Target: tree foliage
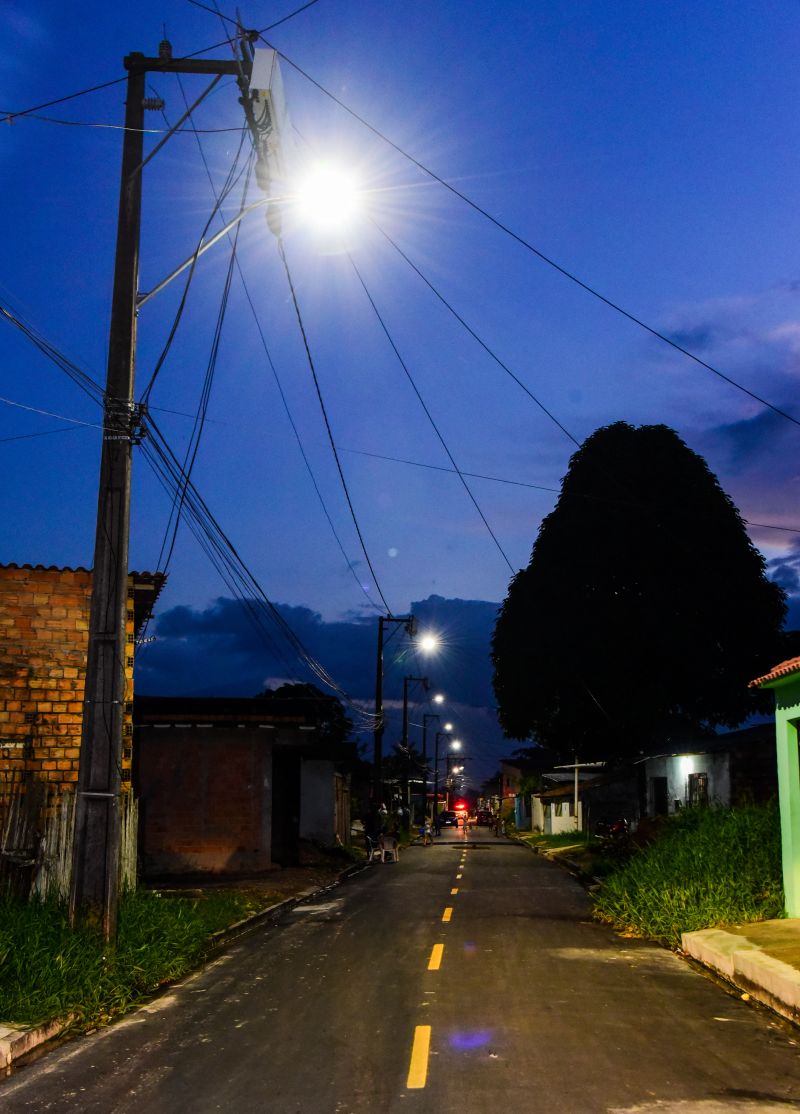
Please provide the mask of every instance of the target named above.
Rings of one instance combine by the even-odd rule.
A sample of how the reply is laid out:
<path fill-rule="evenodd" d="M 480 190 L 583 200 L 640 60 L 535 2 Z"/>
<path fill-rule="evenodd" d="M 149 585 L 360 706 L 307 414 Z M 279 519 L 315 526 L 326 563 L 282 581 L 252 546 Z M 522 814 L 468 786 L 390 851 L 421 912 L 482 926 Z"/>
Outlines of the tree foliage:
<path fill-rule="evenodd" d="M 513 578 L 494 631 L 492 655 L 499 722 L 508 737 L 519 739 L 533 738 L 562 752 L 591 757 L 625 756 L 721 725 L 735 727 L 757 708 L 759 696 L 747 690 L 748 681 L 771 667 L 781 655 L 781 630 L 786 610 L 784 592 L 766 578 L 764 559 L 748 539 L 741 516 L 701 456 L 690 450 L 674 431 L 663 425 L 634 427 L 621 422 L 596 430 L 572 457 L 555 509 L 543 520 L 528 566 Z"/>

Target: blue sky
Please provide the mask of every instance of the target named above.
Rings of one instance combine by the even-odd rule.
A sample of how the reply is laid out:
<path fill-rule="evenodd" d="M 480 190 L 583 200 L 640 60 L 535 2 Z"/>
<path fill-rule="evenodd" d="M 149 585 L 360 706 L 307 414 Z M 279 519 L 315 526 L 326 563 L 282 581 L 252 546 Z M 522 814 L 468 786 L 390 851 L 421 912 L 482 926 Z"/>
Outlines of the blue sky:
<path fill-rule="evenodd" d="M 796 3 L 604 3 L 321 0 L 266 36 L 294 63 L 377 130 L 566 270 L 772 404 L 795 415 L 800 327 L 798 172 L 800 157 L 798 13 Z M 362 533 L 385 599 L 397 614 L 426 599 L 501 601 L 513 569 L 526 565 L 540 520 L 550 509 L 574 445 L 464 330 L 375 227 L 385 230 L 482 339 L 578 441 L 608 421 L 667 422 L 707 460 L 748 521 L 799 530 L 797 428 L 633 324 L 560 274 L 438 184 L 283 62 L 287 102 L 302 148 L 356 169 L 369 193 L 368 213 L 349 231 L 347 247 L 458 467 L 513 482 L 468 481 L 498 543 L 492 539 L 456 475 L 397 461 L 452 467 L 359 283 L 347 254 L 294 225 L 286 235 L 286 250 L 326 407 Z M 257 213 L 243 223 L 238 258 L 293 419 L 351 567 L 345 561 L 312 486 L 238 276 L 234 275 L 204 434 L 193 477 L 199 491 L 272 601 L 335 622 L 373 625 L 375 590 L 341 489 L 274 240 Z M 20 116 L 0 130 L 4 215 L 0 299 L 101 383 L 104 379 L 121 143 L 119 130 L 84 125 L 123 123 L 124 85 L 42 109 L 39 114 L 80 126 Z M 0 322 L 0 562 L 91 565 L 99 441 L 97 407 L 11 327 Z M 8 0 L 0 12 L 0 112 L 17 112 L 121 76 L 125 53 L 156 53 L 164 24 L 177 56 L 223 40 L 221 22 L 185 0 L 120 6 Z M 195 136 L 176 135 L 145 172 L 141 288 L 148 289 L 193 250 L 214 202 Z M 185 451 L 192 423 L 197 408 L 229 256 L 221 244 L 198 267 L 174 345 L 152 391 L 153 414 L 177 456 Z M 161 648 L 180 652 L 179 620 L 227 614 L 217 600 L 231 595 L 187 529 L 181 530 L 159 611 L 173 622 Z M 225 81 L 196 114 L 204 156 L 217 189 L 230 168 L 240 136 L 242 120 L 235 87 Z M 156 567 L 170 503 L 139 453 L 135 462 L 131 564 Z M 136 387 L 148 382 L 181 296 L 180 281 L 141 310 Z M 750 533 L 787 587 L 796 591 L 800 535 L 759 526 Z M 257 3 L 242 6 L 246 25 L 263 28 L 300 6 Z M 150 91 L 164 97 L 170 122 L 184 110 L 176 79 L 152 74 Z M 206 657 L 207 675 L 224 672 L 224 660 Z M 444 688 L 458 657 L 438 665 Z M 192 99 L 205 84 L 196 77 L 183 84 Z M 147 126 L 164 128 L 163 117 L 149 112 Z"/>

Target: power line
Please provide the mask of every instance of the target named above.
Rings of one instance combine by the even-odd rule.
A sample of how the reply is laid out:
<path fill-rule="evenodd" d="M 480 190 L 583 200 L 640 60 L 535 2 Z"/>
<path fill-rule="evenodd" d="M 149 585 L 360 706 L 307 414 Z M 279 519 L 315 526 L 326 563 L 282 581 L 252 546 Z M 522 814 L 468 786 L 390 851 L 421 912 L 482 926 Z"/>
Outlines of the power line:
<path fill-rule="evenodd" d="M 14 119 L 27 116 L 58 104 L 107 88 L 123 83 L 128 80 L 128 74 L 124 76 L 101 83 L 36 105 L 24 110 L 8 111 L 0 110 L 2 117 L 0 123 L 11 123 Z M 220 42 L 180 57 L 175 61 L 180 61 L 193 58 L 230 44 L 233 40 L 226 38 Z"/>
<path fill-rule="evenodd" d="M 366 718 L 362 711 L 320 663 L 313 657 L 273 602 L 269 599 L 253 573 L 248 568 L 228 536 L 224 532 L 182 467 L 151 418 L 148 423 L 150 439 L 143 442 L 146 453 L 158 456 L 162 469 L 162 475 L 173 491 L 182 485 L 185 489 L 185 505 L 192 518 L 224 565 L 231 579 L 227 582 L 237 584 L 236 597 L 247 606 L 256 605 L 265 612 L 296 655 L 318 680 L 337 695 L 345 704 L 358 712 L 363 722 Z"/>
<path fill-rule="evenodd" d="M 281 58 L 312 85 L 404 158 L 536 257 L 589 294 L 637 326 L 778 415 L 800 427 L 800 419 L 796 418 L 746 387 L 696 355 L 610 298 L 566 268 L 562 266 L 469 197 L 405 150 L 317 81 L 284 53 L 266 40 L 261 33 L 260 38 Z"/>
<path fill-rule="evenodd" d="M 261 35 L 288 21 L 298 15 L 315 5 L 320 0 L 307 0 L 309 1 L 287 15 L 267 26 L 254 33 Z M 216 5 L 212 8 L 200 2 L 200 0 L 187 0 L 190 4 L 218 17 L 219 19 L 233 24 L 239 28 L 241 25 L 239 20 L 223 14 Z"/>
<path fill-rule="evenodd" d="M 440 465 L 380 454 L 363 450 L 357 450 L 342 447 L 339 451 L 394 463 L 452 474 L 457 474 L 457 470 Z M 558 488 L 486 474 L 463 471 L 464 476 L 501 484 L 521 487 L 556 494 L 562 494 L 562 490 Z M 585 494 L 580 492 L 568 492 L 569 497 L 601 502 L 637 506 L 641 505 L 632 500 L 616 497 Z M 784 532 L 800 534 L 800 528 L 796 528 L 758 522 L 742 518 L 743 523 L 750 526 Z"/>
<path fill-rule="evenodd" d="M 26 118 L 57 125 L 121 131 L 135 131 L 147 135 L 164 134 L 167 129 L 153 128 L 133 129 L 123 125 L 108 123 L 71 120 L 50 117 L 32 113 L 25 113 Z M 196 129 L 203 134 L 216 134 L 238 132 L 243 130 L 239 127 L 227 127 L 223 128 L 214 128 Z M 180 128 L 173 131 L 172 134 L 191 134 L 194 129 L 186 128 Z"/>
<path fill-rule="evenodd" d="M 348 252 L 348 258 L 388 341 L 393 350 L 446 454 L 493 541 L 513 575 L 515 570 L 459 468 L 438 426 L 420 392 L 415 381 L 394 340 L 352 256 Z"/>
<path fill-rule="evenodd" d="M 336 464 L 340 480 L 362 550 L 377 590 L 387 614 L 392 614 L 392 610 L 389 606 L 382 590 L 373 565 L 356 515 L 335 442 L 310 348 L 295 289 L 282 241 L 280 238 L 278 244 L 279 253 L 284 266 L 307 359 L 321 409 L 330 445 Z"/>
<path fill-rule="evenodd" d="M 201 234 L 191 261 L 180 301 L 164 346 L 157 360 L 146 388 L 141 397 L 142 404 L 147 404 L 155 382 L 164 364 L 173 342 L 183 315 L 204 239 L 222 203 L 235 186 L 243 174 L 249 172 L 249 162 L 236 173 L 247 134 L 243 129 L 239 145 L 222 188 Z"/>
<path fill-rule="evenodd" d="M 0 304 L 0 316 L 20 331 L 52 362 L 57 366 L 86 394 L 96 403 L 102 403 L 104 391 L 100 385 L 32 327 L 25 322 L 19 315 L 8 307 Z"/>
<path fill-rule="evenodd" d="M 334 524 L 302 441 L 299 430 L 293 416 L 270 350 L 238 256 L 235 256 L 235 263 L 241 284 L 263 349 L 274 379 L 287 417 L 295 437 L 302 458 L 326 519 L 347 567 L 356 583 L 372 608 L 379 612 L 380 608 L 372 598 L 367 587 L 362 583 L 355 570 L 354 563 L 349 557 Z M 217 195 L 209 165 L 198 133 L 196 133 L 197 145 L 215 200 Z M 177 78 L 185 106 L 189 106 L 179 73 Z"/>
<path fill-rule="evenodd" d="M 372 221 L 374 226 L 414 271 L 456 319 L 497 364 L 505 372 L 513 379 L 542 411 L 578 448 L 582 443 L 569 431 L 527 386 L 501 359 L 444 297 L 438 289 L 388 234 L 376 222 Z"/>

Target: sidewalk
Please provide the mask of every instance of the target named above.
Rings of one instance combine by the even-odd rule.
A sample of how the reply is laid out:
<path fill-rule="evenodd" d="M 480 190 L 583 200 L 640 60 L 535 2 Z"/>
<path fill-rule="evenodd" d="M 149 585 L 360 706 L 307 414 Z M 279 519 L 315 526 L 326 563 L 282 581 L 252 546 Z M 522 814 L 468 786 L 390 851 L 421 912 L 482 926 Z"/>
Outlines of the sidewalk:
<path fill-rule="evenodd" d="M 682 934 L 682 946 L 687 955 L 710 968 L 751 997 L 760 1001 L 795 1023 L 800 1023 L 800 919 L 777 919 L 738 926 L 728 926 L 724 929 L 714 928 Z"/>

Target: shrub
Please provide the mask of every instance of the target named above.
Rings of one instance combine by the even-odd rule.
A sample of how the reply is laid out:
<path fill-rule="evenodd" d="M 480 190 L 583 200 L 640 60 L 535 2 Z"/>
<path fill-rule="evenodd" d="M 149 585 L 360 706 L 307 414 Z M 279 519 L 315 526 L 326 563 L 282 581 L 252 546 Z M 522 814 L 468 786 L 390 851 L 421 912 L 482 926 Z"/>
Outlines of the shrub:
<path fill-rule="evenodd" d="M 730 809 L 687 809 L 669 818 L 652 843 L 638 850 L 622 868 L 609 875 L 595 897 L 595 916 L 623 931 L 679 947 L 681 933 L 724 924 L 748 922 L 782 916 L 784 903 L 781 869 L 780 822 L 777 804 Z"/>

